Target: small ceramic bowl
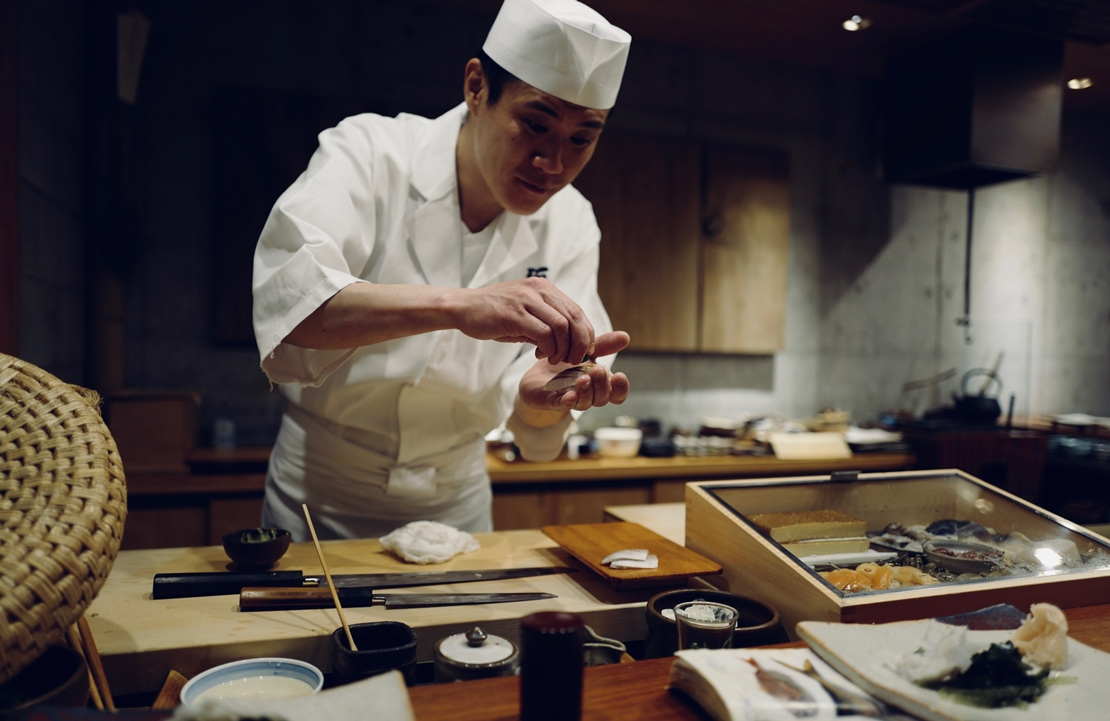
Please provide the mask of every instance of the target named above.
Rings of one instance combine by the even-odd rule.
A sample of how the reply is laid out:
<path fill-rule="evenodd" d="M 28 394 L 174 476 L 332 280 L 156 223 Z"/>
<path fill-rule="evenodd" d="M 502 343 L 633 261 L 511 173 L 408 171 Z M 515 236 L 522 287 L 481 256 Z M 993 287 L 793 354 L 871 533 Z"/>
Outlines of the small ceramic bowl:
<path fill-rule="evenodd" d="M 623 458 L 636 456 L 639 452 L 643 436 L 642 430 L 637 428 L 613 427 L 597 428 L 593 433 L 597 444 L 598 454 L 603 457 Z"/>
<path fill-rule="evenodd" d="M 224 550 L 240 569 L 264 570 L 273 566 L 287 551 L 291 540 L 290 531 L 279 528 L 252 528 L 232 532 L 224 535 L 222 539 Z"/>
<path fill-rule="evenodd" d="M 952 540 L 934 540 L 923 543 L 923 550 L 928 559 L 953 574 L 974 573 L 972 574 L 988 573 L 998 566 L 1004 558 L 1004 554 L 1001 550 L 981 544 Z"/>
<path fill-rule="evenodd" d="M 180 697 L 182 704 L 188 706 L 212 699 L 246 698 L 263 700 L 301 697 L 314 694 L 322 688 L 325 679 L 322 671 L 314 665 L 296 659 L 272 657 L 240 660 L 220 665 L 209 669 L 195 676 L 182 687 Z"/>

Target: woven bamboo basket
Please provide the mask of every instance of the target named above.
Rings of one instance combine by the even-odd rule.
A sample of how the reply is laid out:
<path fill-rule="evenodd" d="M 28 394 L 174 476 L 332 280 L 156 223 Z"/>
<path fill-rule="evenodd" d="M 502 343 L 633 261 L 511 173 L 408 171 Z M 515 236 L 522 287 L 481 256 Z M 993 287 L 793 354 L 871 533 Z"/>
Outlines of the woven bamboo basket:
<path fill-rule="evenodd" d="M 116 445 L 99 412 L 99 397 L 94 392 L 67 384 L 27 362 L 0 353 L 0 685 L 54 644 L 63 640 L 68 630 L 81 616 L 104 584 L 117 554 L 123 534 L 126 511 L 125 476 Z"/>

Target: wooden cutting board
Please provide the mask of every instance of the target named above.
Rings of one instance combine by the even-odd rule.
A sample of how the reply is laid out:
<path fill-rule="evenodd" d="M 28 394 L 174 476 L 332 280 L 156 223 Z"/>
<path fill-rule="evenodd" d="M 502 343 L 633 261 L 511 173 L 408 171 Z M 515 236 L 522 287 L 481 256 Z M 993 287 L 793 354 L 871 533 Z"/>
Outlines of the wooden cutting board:
<path fill-rule="evenodd" d="M 722 572 L 722 566 L 636 523 L 628 522 L 607 522 L 605 523 L 545 526 L 540 529 L 575 558 L 600 575 L 616 590 L 683 586 L 691 576 L 714 575 Z M 613 551 L 640 547 L 658 556 L 659 564 L 656 569 L 613 569 L 601 563 Z"/>

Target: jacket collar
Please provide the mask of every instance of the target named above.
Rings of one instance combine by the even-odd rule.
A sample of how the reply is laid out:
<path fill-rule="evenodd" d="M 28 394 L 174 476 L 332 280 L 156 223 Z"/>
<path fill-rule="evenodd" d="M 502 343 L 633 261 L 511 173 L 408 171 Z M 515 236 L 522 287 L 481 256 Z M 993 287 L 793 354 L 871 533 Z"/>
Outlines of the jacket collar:
<path fill-rule="evenodd" d="M 415 211 L 410 242 L 426 278 L 430 284 L 458 288 L 461 282 L 461 258 L 462 224 L 457 192 L 456 150 L 459 131 L 468 113 L 465 102 L 436 118 L 416 148 L 413 161 L 412 187 L 424 200 Z M 469 287 L 479 287 L 499 279 L 536 250 L 538 243 L 526 218 L 506 211 L 492 222 L 497 224 L 489 249 Z"/>
<path fill-rule="evenodd" d="M 429 131 L 423 135 L 414 152 L 412 184 L 418 193 L 428 202 L 435 202 L 446 198 L 457 202 L 456 195 L 457 175 L 455 161 L 456 150 L 459 131 L 467 116 L 468 111 L 464 102 L 460 104 L 432 121 Z"/>

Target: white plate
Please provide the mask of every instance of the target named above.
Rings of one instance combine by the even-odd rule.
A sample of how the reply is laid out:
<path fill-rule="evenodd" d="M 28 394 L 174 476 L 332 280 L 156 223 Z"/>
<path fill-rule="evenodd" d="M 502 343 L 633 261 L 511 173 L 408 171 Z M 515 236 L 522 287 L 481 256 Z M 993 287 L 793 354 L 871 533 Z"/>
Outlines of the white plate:
<path fill-rule="evenodd" d="M 1025 708 L 1012 707 L 989 709 L 966 705 L 943 698 L 938 692 L 920 687 L 890 669 L 896 658 L 919 648 L 930 620 L 870 625 L 803 621 L 796 626 L 800 636 L 816 654 L 854 683 L 872 695 L 909 713 L 931 721 L 1070 721 L 1105 718 L 1108 697 L 1106 685 L 1110 677 L 1110 655 L 1068 638 L 1069 662 L 1059 675 L 1075 678 L 1075 683 L 1052 684 L 1038 701 Z M 1004 642 L 1010 638 L 1012 631 L 968 631 L 969 642 L 987 644 Z"/>

